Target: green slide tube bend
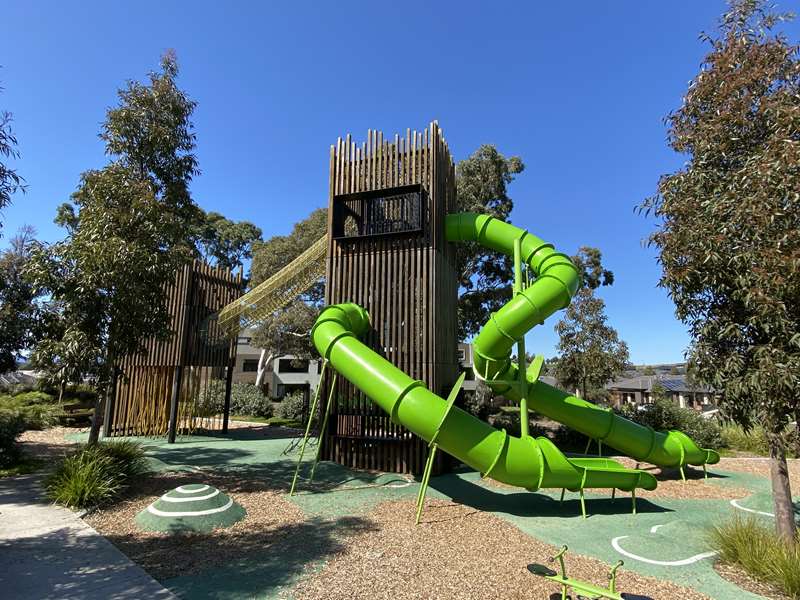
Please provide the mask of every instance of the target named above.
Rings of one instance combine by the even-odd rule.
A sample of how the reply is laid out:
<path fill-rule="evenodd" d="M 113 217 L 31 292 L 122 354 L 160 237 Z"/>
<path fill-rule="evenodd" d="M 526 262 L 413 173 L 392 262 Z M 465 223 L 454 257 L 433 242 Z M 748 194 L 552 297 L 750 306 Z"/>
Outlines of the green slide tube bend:
<path fill-rule="evenodd" d="M 428 442 L 438 433 L 436 440 L 438 446 L 462 462 L 499 481 L 532 490 L 547 487 L 567 488 L 574 491 L 585 488 L 615 488 L 630 491 L 636 488 L 655 489 L 657 482 L 651 474 L 636 470 L 626 469 L 614 461 L 605 459 L 589 459 L 569 460 L 546 438 L 521 438 L 510 436 L 503 430 L 498 430 L 457 407 L 449 407 L 446 401 L 426 388 L 423 382 L 416 381 L 365 345 L 357 338 L 369 330 L 369 320 L 366 310 L 355 304 L 348 303 L 329 306 L 322 311 L 312 330 L 312 339 L 319 353 L 329 360 L 338 373 L 356 386 L 396 421 Z"/>
<path fill-rule="evenodd" d="M 480 332 L 473 343 L 475 371 L 497 392 L 513 400 L 520 401 L 519 390 L 503 382 L 518 380 L 518 367 L 511 359 L 511 350 L 517 339 L 534 326 L 541 323 L 555 311 L 566 307 L 579 284 L 579 273 L 568 257 L 555 251 L 553 247 L 524 230 L 489 216 L 470 213 L 460 213 L 446 216 L 446 233 L 449 242 L 473 241 L 504 254 L 513 255 L 514 239 L 520 239 L 522 259 L 536 276 L 535 282 L 498 310 Z M 680 431 L 658 432 L 614 414 L 610 409 L 604 409 L 537 380 L 529 380 L 527 388 L 528 405 L 538 412 L 638 460 L 665 467 L 711 464 L 719 462 L 718 452 L 700 448 L 687 436 Z"/>

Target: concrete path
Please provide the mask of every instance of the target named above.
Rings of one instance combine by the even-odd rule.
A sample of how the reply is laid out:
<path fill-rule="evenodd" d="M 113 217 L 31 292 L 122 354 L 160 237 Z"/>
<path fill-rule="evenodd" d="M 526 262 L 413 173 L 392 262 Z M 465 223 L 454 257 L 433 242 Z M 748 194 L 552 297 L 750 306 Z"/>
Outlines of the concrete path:
<path fill-rule="evenodd" d="M 0 597 L 18 600 L 94 599 L 113 600 L 142 599 L 175 600 L 175 596 L 158 583 L 70 510 L 52 505 L 42 496 L 40 475 L 27 475 L 0 479 Z"/>

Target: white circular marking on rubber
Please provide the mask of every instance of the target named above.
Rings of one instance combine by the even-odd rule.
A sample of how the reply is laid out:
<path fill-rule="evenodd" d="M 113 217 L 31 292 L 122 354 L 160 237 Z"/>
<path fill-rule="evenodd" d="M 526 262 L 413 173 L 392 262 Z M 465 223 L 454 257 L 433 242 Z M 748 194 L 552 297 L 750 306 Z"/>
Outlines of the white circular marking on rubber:
<path fill-rule="evenodd" d="M 661 566 L 683 566 L 688 565 L 703 559 L 717 555 L 716 551 L 707 552 L 698 554 L 685 559 L 674 561 L 660 561 L 639 556 L 624 550 L 618 542 L 631 536 L 620 536 L 612 539 L 611 544 L 614 549 L 621 554 L 631 559 L 650 564 Z"/>
<path fill-rule="evenodd" d="M 180 503 L 181 502 L 190 502 L 206 500 L 214 497 L 220 493 L 218 489 L 217 489 L 212 492 L 204 496 L 181 498 L 173 498 L 166 495 L 162 496 L 161 500 L 168 502 Z"/>
<path fill-rule="evenodd" d="M 740 510 L 752 513 L 772 517 L 776 516 L 772 513 L 768 512 L 760 511 L 742 506 L 738 504 L 737 500 L 733 499 L 734 500 L 730 500 L 730 504 L 736 508 Z"/>
<path fill-rule="evenodd" d="M 148 512 L 157 516 L 168 517 L 202 516 L 223 512 L 233 505 L 233 500 L 229 499 L 228 503 L 221 507 L 198 511 L 188 511 L 172 512 L 162 511 L 156 508 L 152 504 L 147 508 Z"/>
<path fill-rule="evenodd" d="M 664 524 L 660 524 L 652 527 L 651 526 L 650 533 L 656 533 L 659 528 L 664 526 Z"/>
<path fill-rule="evenodd" d="M 205 491 L 211 487 L 208 485 L 203 485 L 197 489 L 189 490 L 185 489 L 185 486 L 180 486 L 175 489 L 178 493 L 188 494 L 192 494 L 201 492 Z"/>

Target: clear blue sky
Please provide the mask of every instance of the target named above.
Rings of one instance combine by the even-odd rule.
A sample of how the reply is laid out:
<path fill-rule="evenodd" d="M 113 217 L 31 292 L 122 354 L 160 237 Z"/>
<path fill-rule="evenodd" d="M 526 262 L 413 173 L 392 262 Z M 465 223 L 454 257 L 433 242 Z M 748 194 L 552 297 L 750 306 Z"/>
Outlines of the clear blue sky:
<path fill-rule="evenodd" d="M 106 108 L 116 103 L 116 90 L 128 79 L 143 78 L 166 48 L 175 48 L 181 65 L 180 85 L 199 103 L 194 119 L 202 174 L 191 187 L 200 206 L 258 224 L 267 236 L 289 232 L 293 223 L 327 202 L 328 152 L 336 137 L 351 131 L 360 140 L 371 127 L 391 134 L 439 120 L 456 159 L 463 159 L 482 143 L 495 143 L 503 153 L 521 155 L 527 168 L 509 190 L 516 203 L 512 219 L 571 254 L 581 245 L 598 246 L 617 278 L 613 288 L 602 290 L 610 322 L 628 343 L 634 363 L 680 361 L 689 340 L 665 292 L 655 287 L 660 273 L 653 252 L 640 243 L 655 224 L 633 212 L 634 206 L 654 191 L 660 174 L 679 168 L 683 161 L 666 147 L 663 117 L 677 107 L 706 50 L 697 33 L 712 29 L 725 6 L 722 1 L 620 2 L 520 3 L 482 2 L 249 2 L 14 2 L 3 6 L 4 25 L 0 45 L 0 80 L 6 91 L 0 96 L 0 108 L 13 112 L 22 158 L 15 164 L 30 186 L 3 215 L 5 238 L 24 223 L 36 226 L 41 238 L 52 242 L 63 234 L 52 222 L 56 207 L 71 195 L 83 170 L 104 165 L 103 146 L 97 136 Z M 554 317 L 528 336 L 528 352 L 554 354 Z M 792 39 L 800 38 L 796 21 L 786 28 Z"/>

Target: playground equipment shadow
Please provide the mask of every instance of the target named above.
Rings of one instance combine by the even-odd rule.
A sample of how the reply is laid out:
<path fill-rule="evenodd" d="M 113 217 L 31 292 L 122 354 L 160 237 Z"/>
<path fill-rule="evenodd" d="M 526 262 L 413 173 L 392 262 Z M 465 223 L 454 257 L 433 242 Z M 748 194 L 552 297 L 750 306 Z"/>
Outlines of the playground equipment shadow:
<path fill-rule="evenodd" d="M 611 541 L 630 554 L 656 560 L 654 565 L 623 555 L 626 569 L 687 585 L 720 600 L 756 598 L 718 576 L 707 557 L 679 567 L 667 564 L 709 552 L 704 538 L 707 527 L 738 512 L 724 499 L 637 498 L 637 515 L 631 515 L 630 494 L 620 492 L 613 502 L 605 490 L 586 492 L 587 520 L 581 518 L 577 494 L 568 493 L 562 505 L 559 501 L 560 490 L 545 490 L 534 493 L 490 484 L 473 471 L 464 470 L 430 479 L 429 497 L 472 507 L 462 518 L 479 511 L 493 514 L 511 523 L 525 533 L 553 545 L 568 544 L 573 552 L 593 556 L 611 564 L 621 557 Z M 243 549 L 253 548 L 246 556 L 196 573 L 161 580 L 169 588 L 187 598 L 226 597 L 284 597 L 299 579 L 321 568 L 338 549 L 340 535 L 347 535 L 350 527 L 367 526 L 346 519 L 368 519 L 369 513 L 384 500 L 414 501 L 419 484 L 406 476 L 352 470 L 330 462 L 319 463 L 312 486 L 302 480 L 294 497 L 282 496 L 300 509 L 311 527 L 287 526 L 273 552 L 265 552 L 258 532 L 244 532 Z M 287 492 L 296 466 L 297 453 L 283 454 L 291 440 L 273 439 L 252 432 L 234 431 L 228 436 L 187 436 L 171 446 L 158 439 L 144 441 L 156 470 L 197 474 L 201 481 L 204 474 L 230 477 L 231 484 L 224 491 L 233 495 L 248 491 Z M 743 506 L 762 511 L 769 509 L 769 481 L 752 474 L 725 471 L 721 468 L 709 473 L 709 485 L 741 487 L 750 490 L 753 495 L 741 501 Z M 424 527 L 449 518 L 433 504 L 425 509 L 419 531 L 424 538 Z M 300 474 L 307 477 L 311 459 L 305 460 Z M 531 556 L 530 562 L 541 561 L 544 557 Z M 314 447 L 305 456 L 314 457 Z"/>

